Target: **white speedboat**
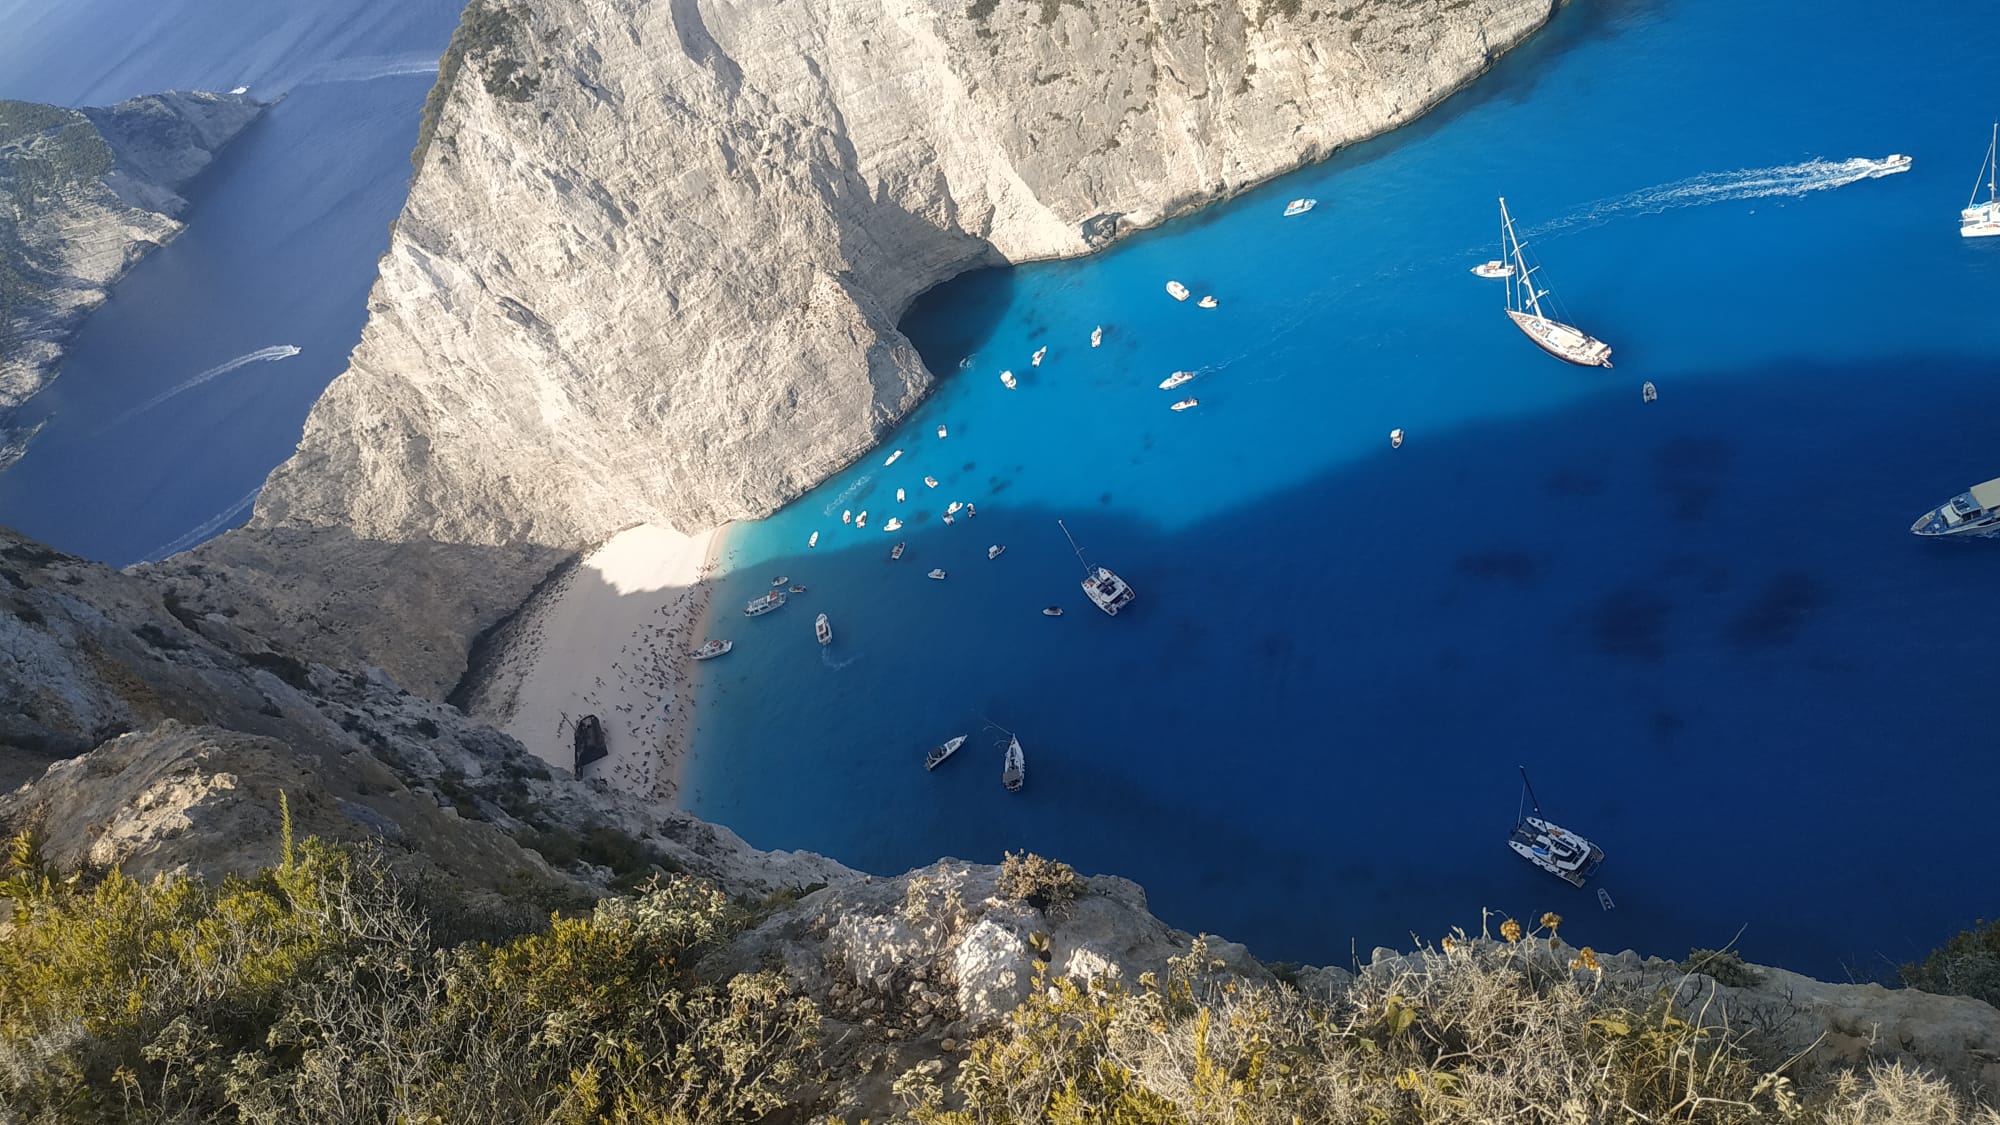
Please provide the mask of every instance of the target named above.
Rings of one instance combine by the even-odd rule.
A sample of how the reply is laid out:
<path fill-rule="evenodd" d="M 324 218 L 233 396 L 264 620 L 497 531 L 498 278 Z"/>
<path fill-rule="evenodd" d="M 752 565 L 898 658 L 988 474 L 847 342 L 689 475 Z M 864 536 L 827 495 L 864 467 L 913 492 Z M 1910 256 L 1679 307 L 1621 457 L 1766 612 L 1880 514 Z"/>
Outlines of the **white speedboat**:
<path fill-rule="evenodd" d="M 968 736 L 960 735 L 952 738 L 930 750 L 925 757 L 924 763 L 926 770 L 933 770 L 961 747 L 967 740 Z"/>
<path fill-rule="evenodd" d="M 1212 295 L 1204 295 L 1197 303 L 1199 308 L 1208 309 L 1212 309 L 1218 307 L 1218 300 Z"/>
<path fill-rule="evenodd" d="M 892 547 L 889 557 L 891 561 L 896 561 L 901 559 L 907 547 L 907 541 L 900 541 Z"/>
<path fill-rule="evenodd" d="M 1177 412 L 1188 410 L 1199 405 L 1199 399 L 1190 397 L 1177 401 L 1171 405 L 1170 409 Z"/>
<path fill-rule="evenodd" d="M 1115 616 L 1135 599 L 1136 593 L 1116 574 L 1103 566 L 1091 567 L 1063 522 L 1059 520 L 1059 524 L 1080 562 L 1084 565 L 1087 573 L 1080 584 L 1090 601 L 1108 615 Z"/>
<path fill-rule="evenodd" d="M 943 568 L 935 568 L 927 573 L 927 577 L 934 580 L 943 580 L 947 577 L 946 572 Z"/>
<path fill-rule="evenodd" d="M 843 511 L 841 518 L 842 525 L 847 525 L 852 523 L 853 514 L 851 509 Z"/>
<path fill-rule="evenodd" d="M 1919 518 L 1910 528 L 1913 533 L 1922 536 L 1935 537 L 1970 533 L 1977 534 L 2000 530 L 2000 477 L 1973 486 L 1966 492 L 1955 497 Z"/>
<path fill-rule="evenodd" d="M 882 529 L 886 532 L 893 532 L 900 529 L 903 525 L 899 518 L 892 517 L 884 524 Z"/>
<path fill-rule="evenodd" d="M 1657 397 L 1657 390 L 1654 384 L 1650 381 L 1645 381 L 1642 387 L 1642 401 L 1650 403 L 1656 401 Z"/>
<path fill-rule="evenodd" d="M 734 643 L 726 639 L 710 639 L 697 649 L 690 653 L 691 658 L 698 661 L 706 661 L 726 654 L 732 650 Z"/>
<path fill-rule="evenodd" d="M 961 510 L 964 506 L 963 502 L 957 501 L 953 501 L 948 506 L 946 510 L 946 515 L 952 515 Z"/>
<path fill-rule="evenodd" d="M 989 560 L 995 559 L 1005 552 L 1006 548 L 1004 545 L 995 544 L 990 546 L 987 551 L 987 556 Z"/>
<path fill-rule="evenodd" d="M 1479 277 L 1489 279 L 1497 279 L 1511 277 L 1514 272 L 1514 266 L 1502 260 L 1492 260 L 1471 268 L 1470 272 Z"/>
<path fill-rule="evenodd" d="M 1535 865 L 1580 889 L 1605 858 L 1603 850 L 1588 840 L 1543 818 L 1523 766 L 1521 770 L 1526 800 L 1534 802 L 1535 815 L 1517 815 L 1517 822 L 1509 838 L 1510 848 Z"/>
<path fill-rule="evenodd" d="M 1043 346 L 1035 351 L 1031 358 L 1031 366 L 1038 367 L 1042 361 L 1047 351 L 1047 347 Z"/>
<path fill-rule="evenodd" d="M 1159 389 L 1170 390 L 1178 387 L 1196 378 L 1196 372 L 1183 370 L 1173 372 L 1159 384 Z"/>
<path fill-rule="evenodd" d="M 945 439 L 948 435 L 947 427 L 943 424 L 936 426 L 936 436 L 940 439 Z"/>
<path fill-rule="evenodd" d="M 1005 754 L 1003 769 L 1003 785 L 1009 792 L 1017 792 L 1023 787 L 1025 779 L 1025 766 L 1024 753 L 1017 737 L 1011 735 Z"/>
<path fill-rule="evenodd" d="M 1011 390 L 1017 388 L 1017 381 L 1011 370 L 1003 370 L 999 377 L 1004 387 Z"/>
<path fill-rule="evenodd" d="M 788 575 L 780 575 L 772 579 L 770 583 L 770 587 L 775 589 L 787 585 L 790 580 Z"/>
<path fill-rule="evenodd" d="M 929 488 L 935 489 L 939 483 L 934 476 L 927 476 L 923 478 L 923 483 Z"/>
<path fill-rule="evenodd" d="M 1879 166 L 1872 176 L 1878 178 L 1882 176 L 1908 171 L 1912 165 L 1913 161 L 1912 157 L 1906 154 L 1890 154 L 1881 161 Z"/>
<path fill-rule="evenodd" d="M 1389 436 L 1393 448 L 1400 448 L 1404 439 L 1404 431 L 1400 428 L 1396 428 L 1391 431 Z"/>
<path fill-rule="evenodd" d="M 816 639 L 820 645 L 825 646 L 830 644 L 833 636 L 828 615 L 822 612 L 815 619 L 814 628 Z"/>
<path fill-rule="evenodd" d="M 816 548 L 820 533 L 814 530 L 809 537 L 808 544 L 809 549 Z"/>
<path fill-rule="evenodd" d="M 1169 280 L 1165 286 L 1166 291 L 1177 301 L 1185 301 L 1190 294 L 1188 289 L 1176 280 Z"/>
<path fill-rule="evenodd" d="M 854 526 L 858 528 L 865 528 L 868 514 L 865 509 L 856 515 Z"/>
<path fill-rule="evenodd" d="M 745 615 L 753 617 L 763 615 L 773 611 L 785 605 L 787 600 L 787 595 L 782 591 L 773 590 L 765 595 L 747 603 L 744 611 Z"/>
<path fill-rule="evenodd" d="M 899 487 L 896 491 L 895 499 L 899 503 L 905 502 L 906 498 L 906 494 L 904 489 Z"/>
<path fill-rule="evenodd" d="M 1101 345 L 1103 330 L 1101 326 L 1097 326 L 1093 330 L 1090 337 L 1090 343 L 1091 347 L 1096 348 Z"/>
<path fill-rule="evenodd" d="M 1539 300 L 1550 292 L 1540 288 L 1532 276 L 1540 267 L 1530 268 L 1525 261 L 1523 244 L 1519 241 L 1502 197 L 1500 204 L 1503 226 L 1503 244 L 1516 268 L 1507 285 L 1507 315 L 1536 345 L 1552 356 L 1574 365 L 1611 367 L 1609 346 L 1572 326 L 1550 318 L 1544 314 Z"/>
<path fill-rule="evenodd" d="M 892 465 L 903 455 L 904 450 L 898 448 L 885 460 L 884 467 Z"/>
<path fill-rule="evenodd" d="M 1988 199 L 1983 203 L 1977 202 L 1978 180 L 1966 208 L 1961 211 L 1960 236 L 1968 238 L 2000 236 L 2000 123 L 1996 123 L 1982 172 L 1988 189 Z"/>
<path fill-rule="evenodd" d="M 1064 612 L 1062 607 L 1052 605 L 1044 608 L 1041 612 L 1044 616 L 1051 617 L 1062 617 Z"/>
<path fill-rule="evenodd" d="M 1284 210 L 1284 217 L 1291 217 L 1309 212 L 1316 206 L 1316 199 L 1306 198 L 1300 198 L 1289 202 Z"/>
<path fill-rule="evenodd" d="M 790 594 L 801 594 L 807 592 L 807 587 L 801 584 L 795 584 L 789 587 Z"/>

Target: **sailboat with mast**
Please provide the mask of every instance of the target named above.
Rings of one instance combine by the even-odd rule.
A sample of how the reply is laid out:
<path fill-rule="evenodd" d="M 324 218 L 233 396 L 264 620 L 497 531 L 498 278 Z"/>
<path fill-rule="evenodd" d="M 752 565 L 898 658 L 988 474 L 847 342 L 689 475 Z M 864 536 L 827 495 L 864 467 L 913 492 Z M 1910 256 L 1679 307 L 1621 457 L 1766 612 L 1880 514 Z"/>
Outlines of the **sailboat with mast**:
<path fill-rule="evenodd" d="M 1507 278 L 1507 315 L 1535 344 L 1554 357 L 1575 365 L 1610 367 L 1611 348 L 1579 329 L 1548 317 L 1543 311 L 1540 299 L 1551 295 L 1549 290 L 1540 288 L 1534 277 L 1540 266 L 1530 268 L 1525 259 L 1525 246 L 1518 238 L 1503 197 L 1499 200 L 1503 227 L 1503 250 L 1514 270 Z"/>
<path fill-rule="evenodd" d="M 1136 593 L 1117 574 L 1102 566 L 1093 567 L 1085 560 L 1082 552 L 1062 520 L 1057 520 L 1086 573 L 1081 585 L 1088 598 L 1108 615 L 1115 616 L 1135 599 Z"/>
<path fill-rule="evenodd" d="M 1988 191 L 1988 200 L 1984 203 L 1977 203 L 1977 180 L 1967 207 L 1961 211 L 1961 236 L 1966 238 L 2000 236 L 2000 123 L 1996 123 L 1982 172 Z"/>
<path fill-rule="evenodd" d="M 1520 769 L 1523 783 L 1522 805 L 1509 840 L 1510 847 L 1529 862 L 1580 889 L 1605 858 L 1603 850 L 1592 842 L 1545 819 L 1523 765 Z M 1529 804 L 1534 808 L 1534 815 L 1525 815 Z"/>

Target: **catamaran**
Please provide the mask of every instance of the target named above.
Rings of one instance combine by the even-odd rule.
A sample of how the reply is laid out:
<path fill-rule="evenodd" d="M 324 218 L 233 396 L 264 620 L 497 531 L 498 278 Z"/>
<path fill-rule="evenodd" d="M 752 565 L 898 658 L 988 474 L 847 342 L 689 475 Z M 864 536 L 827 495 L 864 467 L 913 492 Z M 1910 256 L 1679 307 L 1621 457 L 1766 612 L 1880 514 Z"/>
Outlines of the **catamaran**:
<path fill-rule="evenodd" d="M 1533 804 L 1535 816 L 1519 813 L 1509 840 L 1512 849 L 1538 867 L 1577 887 L 1581 888 L 1605 858 L 1603 850 L 1595 844 L 1544 819 L 1523 765 L 1520 769 L 1523 782 L 1523 800 Z"/>
<path fill-rule="evenodd" d="M 952 738 L 930 750 L 926 755 L 924 762 L 926 770 L 933 770 L 940 764 L 949 757 L 967 741 L 968 736 L 960 735 Z"/>
<path fill-rule="evenodd" d="M 1010 734 L 1009 744 L 1006 750 L 1003 771 L 1003 785 L 1009 792 L 1017 792 L 1023 787 L 1025 779 L 1025 767 L 1024 754 L 1018 737 Z"/>
<path fill-rule="evenodd" d="M 1057 521 L 1087 573 L 1080 585 L 1092 603 L 1109 615 L 1114 616 L 1133 601 L 1136 595 L 1132 588 L 1113 572 L 1103 566 L 1091 567 L 1062 520 Z"/>
<path fill-rule="evenodd" d="M 2000 530 L 2000 477 L 1973 486 L 1967 491 L 1919 518 L 1910 528 L 1913 533 L 1921 536 L 1934 537 L 1969 533 L 1978 534 Z"/>
<path fill-rule="evenodd" d="M 1507 284 L 1507 315 L 1535 344 L 1554 357 L 1575 365 L 1611 367 L 1609 346 L 1572 326 L 1549 318 L 1542 311 L 1540 298 L 1550 295 L 1548 290 L 1540 288 L 1532 276 L 1540 267 L 1530 268 L 1525 261 L 1523 245 L 1516 234 L 1503 197 L 1500 204 L 1503 227 L 1503 249 L 1516 267 Z"/>
<path fill-rule="evenodd" d="M 1977 180 L 1967 207 L 1961 211 L 1961 236 L 1969 238 L 2000 235 L 2000 123 L 1996 123 L 1983 170 L 1988 190 L 1988 200 L 1982 204 L 1977 202 Z"/>

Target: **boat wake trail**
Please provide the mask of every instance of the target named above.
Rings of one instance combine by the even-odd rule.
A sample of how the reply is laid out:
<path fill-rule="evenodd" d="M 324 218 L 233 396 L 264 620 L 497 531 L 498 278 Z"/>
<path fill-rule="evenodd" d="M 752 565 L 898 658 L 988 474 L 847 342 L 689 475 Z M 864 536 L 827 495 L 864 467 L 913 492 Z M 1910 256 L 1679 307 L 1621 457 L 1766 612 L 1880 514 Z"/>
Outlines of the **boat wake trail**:
<path fill-rule="evenodd" d="M 1568 230 L 1598 226 L 1621 218 L 1732 201 L 1773 197 L 1798 197 L 1908 170 L 1908 162 L 1891 165 L 1882 159 L 1852 158 L 1839 161 L 1815 160 L 1797 164 L 1705 174 L 1587 203 L 1567 214 L 1521 232 L 1524 239 Z"/>
<path fill-rule="evenodd" d="M 332 61 L 308 74 L 300 85 L 372 81 L 384 78 L 422 75 L 437 76 L 439 60 L 435 55 L 416 53 L 398 55 L 362 56 Z"/>
<path fill-rule="evenodd" d="M 832 658 L 830 649 L 822 645 L 821 650 L 823 664 L 832 670 L 837 671 L 842 670 L 856 662 L 861 658 L 861 653 L 841 661 L 836 661 Z"/>
<path fill-rule="evenodd" d="M 291 344 L 262 348 L 206 370 L 122 413 L 99 429 L 100 434 L 116 427 L 150 410 L 175 397 L 222 375 L 252 363 L 285 359 L 300 354 L 301 349 Z"/>
<path fill-rule="evenodd" d="M 261 484 L 232 505 L 181 536 L 147 553 L 143 561 L 159 560 L 192 547 L 223 530 L 233 522 L 242 512 L 253 504 L 261 490 Z"/>
<path fill-rule="evenodd" d="M 872 471 L 855 480 L 830 501 L 823 510 L 823 515 L 832 516 L 841 508 L 848 505 L 870 482 L 874 475 Z"/>

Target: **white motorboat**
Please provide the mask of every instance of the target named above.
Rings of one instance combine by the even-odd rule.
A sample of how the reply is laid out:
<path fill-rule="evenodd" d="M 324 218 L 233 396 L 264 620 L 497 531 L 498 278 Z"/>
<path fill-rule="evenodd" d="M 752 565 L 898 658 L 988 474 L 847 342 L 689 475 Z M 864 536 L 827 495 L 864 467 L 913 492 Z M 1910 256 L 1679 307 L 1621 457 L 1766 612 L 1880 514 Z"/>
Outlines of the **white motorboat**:
<path fill-rule="evenodd" d="M 852 510 L 843 510 L 841 518 L 841 522 L 845 525 L 851 524 L 853 515 Z"/>
<path fill-rule="evenodd" d="M 1960 236 L 1970 238 L 2000 236 L 2000 123 L 1996 123 L 1982 172 L 1988 189 L 1988 200 L 1983 203 L 1977 202 L 1977 180 L 1967 207 L 1961 211 Z"/>
<path fill-rule="evenodd" d="M 903 525 L 899 518 L 892 517 L 884 524 L 882 529 L 886 532 L 893 532 L 900 529 Z"/>
<path fill-rule="evenodd" d="M 1058 522 L 1078 559 L 1085 567 L 1086 575 L 1080 584 L 1090 601 L 1108 615 L 1115 616 L 1135 599 L 1136 593 L 1116 574 L 1103 566 L 1091 567 L 1062 520 Z"/>
<path fill-rule="evenodd" d="M 946 572 L 943 568 L 935 568 L 927 573 L 927 577 L 934 580 L 943 580 L 947 577 Z"/>
<path fill-rule="evenodd" d="M 1514 266 L 1502 260 L 1492 260 L 1480 265 L 1472 267 L 1470 272 L 1479 277 L 1489 279 L 1498 279 L 1510 277 L 1514 272 Z"/>
<path fill-rule="evenodd" d="M 732 650 L 734 643 L 726 639 L 710 639 L 697 649 L 690 653 L 691 658 L 698 661 L 706 661 L 726 654 Z"/>
<path fill-rule="evenodd" d="M 1177 401 L 1171 405 L 1170 409 L 1177 412 L 1188 410 L 1199 405 L 1199 399 L 1190 397 Z"/>
<path fill-rule="evenodd" d="M 1041 612 L 1044 616 L 1051 617 L 1062 617 L 1064 612 L 1062 607 L 1052 605 L 1044 608 Z"/>
<path fill-rule="evenodd" d="M 1218 307 L 1218 300 L 1212 295 L 1204 295 L 1197 303 L 1198 307 L 1205 309 L 1212 309 Z"/>
<path fill-rule="evenodd" d="M 1291 217 L 1309 212 L 1316 206 L 1316 199 L 1308 198 L 1300 198 L 1289 202 L 1284 210 L 1284 217 Z"/>
<path fill-rule="evenodd" d="M 1605 857 L 1603 850 L 1588 840 L 1543 818 L 1523 766 L 1524 799 L 1533 803 L 1535 816 L 1517 814 L 1517 822 L 1509 838 L 1510 848 L 1536 866 L 1579 888 L 1597 869 Z"/>
<path fill-rule="evenodd" d="M 858 528 L 865 528 L 868 514 L 865 509 L 856 515 L 854 526 Z"/>
<path fill-rule="evenodd" d="M 1004 545 L 995 544 L 990 546 L 987 551 L 987 556 L 989 560 L 995 559 L 1005 552 L 1006 548 Z"/>
<path fill-rule="evenodd" d="M 1090 338 L 1090 346 L 1095 349 L 1101 345 L 1103 330 L 1102 326 L 1098 326 L 1093 329 Z"/>
<path fill-rule="evenodd" d="M 948 435 L 947 427 L 943 424 L 936 426 L 936 436 L 940 439 L 945 439 Z"/>
<path fill-rule="evenodd" d="M 1907 171 L 1912 167 L 1913 158 L 1906 154 L 1890 154 L 1881 161 L 1879 167 L 1871 175 L 1875 178 Z"/>
<path fill-rule="evenodd" d="M 1611 367 L 1609 346 L 1568 324 L 1549 318 L 1542 310 L 1540 299 L 1551 294 L 1538 286 L 1532 275 L 1541 268 L 1527 266 L 1524 254 L 1525 248 L 1516 235 L 1503 197 L 1500 204 L 1503 227 L 1503 245 L 1516 267 L 1507 284 L 1507 315 L 1536 345 L 1552 356 L 1574 365 Z"/>
<path fill-rule="evenodd" d="M 892 465 L 903 455 L 904 450 L 898 448 L 885 460 L 884 467 Z"/>
<path fill-rule="evenodd" d="M 905 502 L 906 498 L 906 494 L 904 489 L 899 487 L 896 491 L 895 499 L 899 503 Z"/>
<path fill-rule="evenodd" d="M 930 750 L 925 756 L 924 765 L 927 770 L 933 770 L 954 753 L 967 741 L 968 736 L 960 735 L 952 738 Z"/>
<path fill-rule="evenodd" d="M 808 544 L 809 549 L 816 548 L 820 533 L 814 530 L 809 537 Z"/>
<path fill-rule="evenodd" d="M 1035 351 L 1031 358 L 1031 366 L 1039 367 L 1047 351 L 1047 346 L 1043 346 Z"/>
<path fill-rule="evenodd" d="M 1004 387 L 1011 390 L 1017 388 L 1017 381 L 1011 370 L 1003 370 L 999 377 Z"/>
<path fill-rule="evenodd" d="M 790 594 L 801 594 L 807 592 L 807 587 L 800 584 L 795 584 L 789 587 Z"/>
<path fill-rule="evenodd" d="M 1654 384 L 1650 381 L 1645 381 L 1642 387 L 1642 401 L 1649 403 L 1657 400 L 1657 390 Z"/>
<path fill-rule="evenodd" d="M 946 510 L 946 515 L 951 515 L 956 513 L 961 510 L 964 506 L 963 502 L 957 501 L 953 501 L 948 506 Z"/>
<path fill-rule="evenodd" d="M 1955 497 L 1919 518 L 1910 529 L 1919 536 L 1935 537 L 1963 534 L 1981 534 L 2000 530 L 2000 477 L 1973 486 L 1966 492 Z"/>
<path fill-rule="evenodd" d="M 753 617 L 763 615 L 773 611 L 785 605 L 787 600 L 787 594 L 782 591 L 774 590 L 746 604 L 744 615 Z"/>
<path fill-rule="evenodd" d="M 1190 294 L 1188 289 L 1176 280 L 1169 280 L 1165 286 L 1167 292 L 1177 301 L 1185 301 Z"/>
<path fill-rule="evenodd" d="M 889 557 L 891 561 L 896 561 L 901 559 L 907 547 L 907 541 L 900 541 L 892 547 Z"/>
<path fill-rule="evenodd" d="M 816 639 L 820 645 L 825 646 L 831 643 L 833 636 L 828 615 L 822 612 L 815 618 L 814 627 Z"/>
<path fill-rule="evenodd" d="M 1170 390 L 1178 387 L 1196 378 L 1197 373 L 1192 371 L 1180 370 L 1174 372 L 1159 384 L 1159 389 Z"/>
<path fill-rule="evenodd" d="M 927 476 L 923 478 L 923 483 L 929 488 L 935 489 L 939 483 L 934 476 Z"/>
<path fill-rule="evenodd" d="M 772 579 L 770 583 L 770 587 L 775 589 L 787 585 L 790 580 L 788 575 L 780 575 Z"/>
<path fill-rule="evenodd" d="M 1404 431 L 1400 428 L 1396 428 L 1391 431 L 1389 436 L 1393 448 L 1399 448 L 1403 444 L 1404 436 Z"/>
<path fill-rule="evenodd" d="M 965 507 L 965 514 L 968 518 L 977 517 L 976 506 L 968 502 Z"/>
<path fill-rule="evenodd" d="M 1009 743 L 1006 749 L 1003 768 L 1003 785 L 1009 792 L 1017 792 L 1022 789 L 1025 779 L 1025 762 L 1023 750 L 1017 736 L 1010 735 Z"/>

